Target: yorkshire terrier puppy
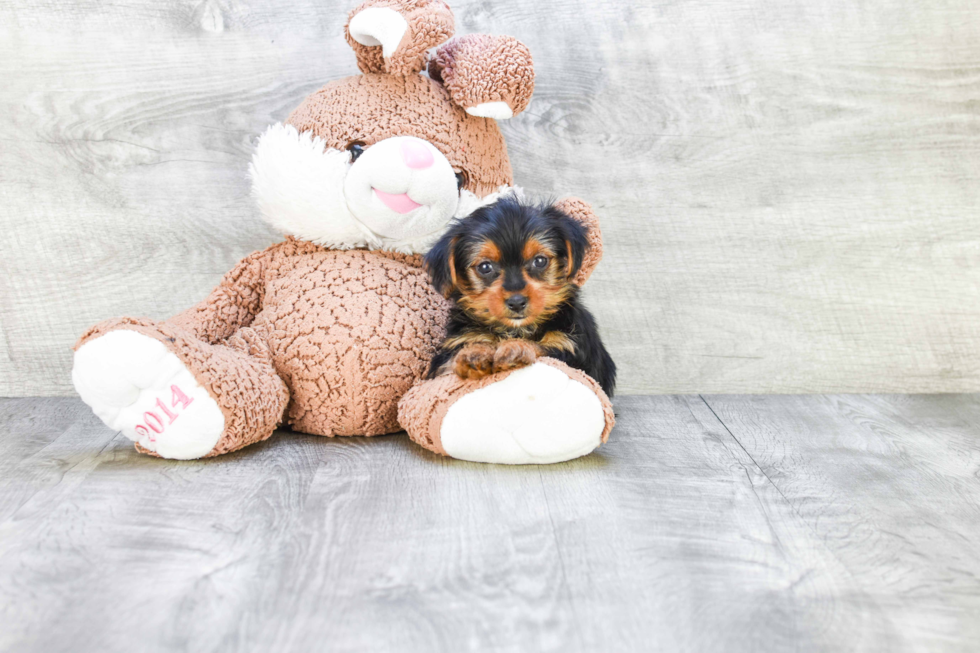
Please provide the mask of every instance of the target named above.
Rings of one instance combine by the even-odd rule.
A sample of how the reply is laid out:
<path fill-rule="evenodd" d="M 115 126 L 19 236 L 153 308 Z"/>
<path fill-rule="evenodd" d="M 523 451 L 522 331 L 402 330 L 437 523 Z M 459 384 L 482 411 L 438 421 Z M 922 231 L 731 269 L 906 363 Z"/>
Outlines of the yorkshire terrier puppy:
<path fill-rule="evenodd" d="M 434 356 L 428 378 L 451 372 L 463 378 L 478 379 L 493 373 L 530 365 L 540 356 L 552 357 L 581 370 L 597 381 L 607 395 L 612 396 L 615 382 L 616 367 L 600 339 L 593 316 L 579 301 L 579 289 L 573 282 L 588 247 L 587 228 L 552 205 L 534 206 L 506 197 L 454 223 L 424 258 L 435 289 L 453 301 L 446 339 Z"/>

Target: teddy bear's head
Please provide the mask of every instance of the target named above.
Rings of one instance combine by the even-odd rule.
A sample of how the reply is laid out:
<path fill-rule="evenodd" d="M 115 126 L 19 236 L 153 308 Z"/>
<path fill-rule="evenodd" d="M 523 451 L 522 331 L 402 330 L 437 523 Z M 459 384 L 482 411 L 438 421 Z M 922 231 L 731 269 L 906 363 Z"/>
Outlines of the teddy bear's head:
<path fill-rule="evenodd" d="M 351 11 L 345 32 L 363 74 L 334 81 L 306 98 L 284 123 L 271 126 L 260 139 L 252 162 L 253 193 L 265 218 L 276 228 L 301 239 L 336 248 L 367 247 L 422 254 L 435 242 L 454 217 L 463 217 L 504 193 L 515 192 L 506 145 L 495 120 L 510 118 L 527 107 L 535 80 L 530 52 L 514 38 L 471 34 L 448 41 L 454 31 L 453 13 L 442 0 L 370 0 Z M 430 57 L 430 49 L 445 43 Z"/>

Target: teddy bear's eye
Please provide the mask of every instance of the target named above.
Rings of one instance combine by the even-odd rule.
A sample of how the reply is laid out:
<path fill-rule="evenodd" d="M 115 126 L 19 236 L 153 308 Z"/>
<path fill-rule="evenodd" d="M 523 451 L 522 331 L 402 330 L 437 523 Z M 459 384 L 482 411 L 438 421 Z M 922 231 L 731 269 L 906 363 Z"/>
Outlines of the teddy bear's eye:
<path fill-rule="evenodd" d="M 346 149 L 350 154 L 350 162 L 353 163 L 365 152 L 364 144 L 358 141 L 354 141 L 347 145 Z"/>
<path fill-rule="evenodd" d="M 455 175 L 457 182 L 457 187 L 458 191 L 462 190 L 466 185 L 468 181 L 468 175 L 463 171 L 459 171 Z"/>

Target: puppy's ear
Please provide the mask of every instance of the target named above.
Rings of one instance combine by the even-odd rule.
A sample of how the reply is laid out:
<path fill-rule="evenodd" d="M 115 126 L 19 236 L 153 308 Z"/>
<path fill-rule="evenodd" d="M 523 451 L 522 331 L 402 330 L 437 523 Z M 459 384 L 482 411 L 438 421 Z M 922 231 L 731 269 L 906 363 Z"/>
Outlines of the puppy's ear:
<path fill-rule="evenodd" d="M 544 209 L 543 213 L 550 218 L 555 226 L 556 234 L 564 243 L 566 255 L 565 272 L 566 278 L 570 281 L 574 280 L 581 268 L 584 259 L 589 247 L 588 228 L 582 223 L 569 215 L 554 205 L 549 205 Z"/>
<path fill-rule="evenodd" d="M 424 261 L 424 266 L 430 277 L 433 287 L 446 298 L 450 297 L 457 287 L 457 279 L 455 265 L 455 251 L 457 240 L 453 233 L 447 233 L 435 244 L 425 256 Z"/>
<path fill-rule="evenodd" d="M 603 240 L 598 218 L 588 203 L 578 198 L 566 198 L 555 203 L 555 208 L 568 215 L 587 230 L 586 236 L 587 240 L 584 257 L 574 279 L 574 283 L 579 286 L 584 284 L 600 261 L 603 254 Z"/>
<path fill-rule="evenodd" d="M 534 89 L 534 70 L 530 50 L 514 37 L 472 34 L 453 39 L 438 49 L 435 55 L 429 62 L 428 71 L 431 78 L 442 83 L 449 92 L 454 102 L 471 115 L 484 118 L 507 119 L 517 115 L 527 107 Z"/>

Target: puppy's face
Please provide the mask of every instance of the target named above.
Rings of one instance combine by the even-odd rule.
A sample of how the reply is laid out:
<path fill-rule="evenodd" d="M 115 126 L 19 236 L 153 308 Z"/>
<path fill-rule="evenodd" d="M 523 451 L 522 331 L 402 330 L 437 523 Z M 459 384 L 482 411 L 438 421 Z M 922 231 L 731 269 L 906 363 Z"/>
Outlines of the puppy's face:
<path fill-rule="evenodd" d="M 508 199 L 483 208 L 456 224 L 430 252 L 425 260 L 436 287 L 447 296 L 456 295 L 458 305 L 480 322 L 508 329 L 537 326 L 553 314 L 568 299 L 574 288 L 571 282 L 580 266 L 587 245 L 585 227 L 553 207 L 535 207 Z"/>
<path fill-rule="evenodd" d="M 546 232 L 500 242 L 490 238 L 476 244 L 466 263 L 465 277 L 458 285 L 461 296 L 458 303 L 468 312 L 486 322 L 512 328 L 537 325 L 554 313 L 567 298 L 570 291 L 570 280 L 559 249 Z"/>

